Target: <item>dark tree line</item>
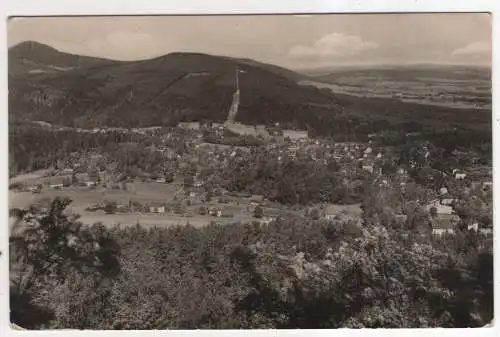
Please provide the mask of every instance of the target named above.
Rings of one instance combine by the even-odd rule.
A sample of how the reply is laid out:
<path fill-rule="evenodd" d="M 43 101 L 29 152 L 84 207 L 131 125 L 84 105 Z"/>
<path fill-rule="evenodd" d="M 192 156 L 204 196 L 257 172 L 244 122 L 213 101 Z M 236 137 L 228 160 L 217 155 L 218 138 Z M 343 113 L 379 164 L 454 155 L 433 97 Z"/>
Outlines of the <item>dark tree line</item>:
<path fill-rule="evenodd" d="M 335 163 L 325 164 L 321 162 L 316 162 L 306 158 L 284 158 L 280 160 L 265 153 L 258 153 L 242 160 L 238 160 L 230 163 L 224 172 L 227 188 L 231 190 L 262 195 L 271 200 L 290 205 L 301 204 L 313 204 L 319 202 L 334 202 L 342 204 L 355 203 L 361 201 L 363 184 L 361 179 L 352 181 L 347 184 L 343 181 L 337 171 L 338 167 Z"/>

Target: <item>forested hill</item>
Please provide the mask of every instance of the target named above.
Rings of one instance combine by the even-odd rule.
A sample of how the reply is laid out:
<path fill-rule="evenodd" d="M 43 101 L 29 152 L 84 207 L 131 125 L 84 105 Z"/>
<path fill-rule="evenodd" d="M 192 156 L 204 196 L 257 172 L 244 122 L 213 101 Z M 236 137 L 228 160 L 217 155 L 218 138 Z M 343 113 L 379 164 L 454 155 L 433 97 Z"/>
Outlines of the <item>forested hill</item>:
<path fill-rule="evenodd" d="M 45 45 L 29 42 L 13 47 L 9 52 L 9 121 L 38 120 L 60 125 L 88 128 L 99 126 L 125 127 L 172 126 L 181 121 L 225 121 L 235 88 L 235 72 L 240 69 L 240 105 L 236 120 L 246 124 L 266 124 L 277 122 L 288 128 L 308 129 L 317 134 L 333 136 L 338 140 L 363 140 L 368 134 L 391 131 L 410 132 L 458 130 L 469 139 L 472 132 L 491 136 L 491 110 L 461 109 L 402 102 L 397 100 L 368 97 L 358 97 L 336 94 L 329 90 L 297 84 L 307 76 L 280 67 L 251 60 L 192 53 L 173 53 L 149 60 L 122 62 L 85 57 L 63 53 Z"/>
<path fill-rule="evenodd" d="M 332 93 L 311 87 L 304 87 L 295 82 L 301 76 L 285 69 L 257 62 L 195 53 L 173 53 L 150 60 L 122 62 L 83 59 L 91 66 L 68 67 L 75 62 L 72 58 L 49 47 L 37 45 L 34 50 L 44 50 L 32 55 L 27 52 L 31 49 L 27 45 L 14 47 L 10 52 L 9 63 L 9 109 L 11 119 L 26 119 L 47 121 L 52 123 L 83 127 L 102 126 L 134 126 L 171 125 L 181 121 L 203 120 L 222 121 L 226 119 L 235 86 L 235 71 L 239 69 L 245 71 L 240 74 L 241 102 L 240 111 L 236 119 L 248 124 L 256 124 L 272 122 L 288 122 L 293 126 L 305 128 L 309 125 L 321 125 L 326 116 L 335 114 L 340 110 Z M 28 53 L 32 64 L 65 64 L 65 71 L 29 71 L 22 73 L 19 66 L 27 59 Z M 48 58 L 53 58 L 54 62 L 49 62 Z M 38 54 L 43 55 L 36 61 Z"/>
<path fill-rule="evenodd" d="M 45 73 L 57 73 L 72 70 L 113 64 L 119 62 L 98 58 L 71 54 L 59 51 L 54 48 L 34 41 L 25 41 L 10 48 L 8 54 L 8 62 L 9 76 L 22 77 L 29 75 Z"/>

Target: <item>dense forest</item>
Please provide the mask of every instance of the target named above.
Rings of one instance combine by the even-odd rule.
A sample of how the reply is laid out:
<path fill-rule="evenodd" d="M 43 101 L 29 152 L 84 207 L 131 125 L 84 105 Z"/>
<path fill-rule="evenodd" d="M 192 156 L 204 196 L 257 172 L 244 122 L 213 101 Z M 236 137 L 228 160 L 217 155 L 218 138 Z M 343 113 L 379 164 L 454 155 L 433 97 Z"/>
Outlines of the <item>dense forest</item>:
<path fill-rule="evenodd" d="M 19 229 L 10 239 L 11 263 L 11 321 L 27 329 L 44 328 L 130 329 L 253 328 L 316 328 L 479 327 L 490 322 L 493 316 L 493 267 L 492 242 L 464 229 L 455 236 L 428 239 L 415 234 L 426 228 L 425 217 L 414 217 L 410 227 L 387 226 L 391 221 L 379 201 L 385 199 L 382 191 L 373 191 L 364 203 L 363 227 L 351 222 L 278 219 L 265 226 L 257 223 L 237 223 L 223 226 L 212 224 L 202 228 L 189 227 L 149 228 L 139 226 L 107 229 L 99 225 L 85 226 L 63 212 L 70 201 L 56 198 L 47 210 L 13 210 L 11 214 L 32 225 Z"/>

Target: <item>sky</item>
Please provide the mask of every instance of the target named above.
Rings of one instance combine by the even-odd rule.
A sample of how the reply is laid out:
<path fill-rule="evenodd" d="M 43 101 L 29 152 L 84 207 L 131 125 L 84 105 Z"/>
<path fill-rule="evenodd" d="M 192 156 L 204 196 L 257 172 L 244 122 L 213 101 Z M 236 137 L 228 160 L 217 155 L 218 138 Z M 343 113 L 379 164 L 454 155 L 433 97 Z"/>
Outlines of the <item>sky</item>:
<path fill-rule="evenodd" d="M 152 58 L 172 52 L 198 52 L 220 55 L 249 58 L 295 69 L 301 69 L 356 65 L 392 64 L 397 65 L 423 63 L 491 65 L 492 41 L 492 24 L 490 15 L 481 13 L 452 13 L 413 14 L 361 14 L 305 15 L 225 16 L 161 16 L 97 17 L 52 17 L 12 18 L 8 24 L 8 47 L 29 40 L 44 43 L 62 51 L 77 54 L 123 60 L 135 60 Z"/>

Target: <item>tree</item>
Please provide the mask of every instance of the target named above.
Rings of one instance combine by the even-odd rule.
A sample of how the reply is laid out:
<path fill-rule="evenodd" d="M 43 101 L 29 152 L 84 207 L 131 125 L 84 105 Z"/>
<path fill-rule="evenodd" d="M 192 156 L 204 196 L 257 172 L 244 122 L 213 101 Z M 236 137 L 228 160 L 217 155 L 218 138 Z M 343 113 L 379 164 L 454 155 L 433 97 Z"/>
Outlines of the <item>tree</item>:
<path fill-rule="evenodd" d="M 106 205 L 104 207 L 104 212 L 107 214 L 114 214 L 116 210 L 116 205 L 114 203 L 108 202 L 110 203 L 106 203 Z"/>
<path fill-rule="evenodd" d="M 320 213 L 318 209 L 317 208 L 313 208 L 310 213 L 309 216 L 314 220 L 319 220 L 320 216 Z"/>
<path fill-rule="evenodd" d="M 202 206 L 199 207 L 198 212 L 201 215 L 206 215 L 207 213 L 207 207 L 202 205 Z"/>
<path fill-rule="evenodd" d="M 100 181 L 100 177 L 99 172 L 97 168 L 98 167 L 94 167 L 90 168 L 88 174 L 90 180 L 98 182 Z"/>
<path fill-rule="evenodd" d="M 194 186 L 194 176 L 190 174 L 184 177 L 184 187 L 186 188 L 190 188 Z"/>
<path fill-rule="evenodd" d="M 73 172 L 71 178 L 71 184 L 72 184 L 76 186 L 78 183 L 79 182 L 77 177 L 76 172 Z"/>
<path fill-rule="evenodd" d="M 165 182 L 168 183 L 172 183 L 174 180 L 174 173 L 170 171 L 169 171 L 165 173 Z"/>
<path fill-rule="evenodd" d="M 263 208 L 261 206 L 257 205 L 254 210 L 254 217 L 257 218 L 262 218 L 264 213 Z"/>
<path fill-rule="evenodd" d="M 210 202 L 214 196 L 213 190 L 211 189 L 209 189 L 206 194 L 205 200 L 206 202 Z"/>
<path fill-rule="evenodd" d="M 71 178 L 64 178 L 62 182 L 62 183 L 64 187 L 68 187 L 71 186 L 72 182 L 70 179 Z"/>
<path fill-rule="evenodd" d="M 436 218 L 438 214 L 437 213 L 437 208 L 433 206 L 430 208 L 430 212 L 431 218 L 435 219 Z"/>
<path fill-rule="evenodd" d="M 56 309 L 70 304 L 72 300 L 67 297 L 56 299 L 60 286 L 65 285 L 70 277 L 92 279 L 92 284 L 98 285 L 104 277 L 114 277 L 120 272 L 120 265 L 117 257 L 119 250 L 117 243 L 110 236 L 108 231 L 102 226 L 98 225 L 89 227 L 77 221 L 77 217 L 67 215 L 63 212 L 72 201 L 68 199 L 54 198 L 48 211 L 43 212 L 35 207 L 23 210 L 20 215 L 20 221 L 26 225 L 24 230 L 13 235 L 9 238 L 11 271 L 9 275 L 10 279 L 11 322 L 25 328 L 38 328 L 49 325 L 49 321 L 64 322 L 65 320 Z M 85 323 L 85 317 L 78 318 Z M 76 326 L 63 326 L 67 328 L 73 328 Z"/>

